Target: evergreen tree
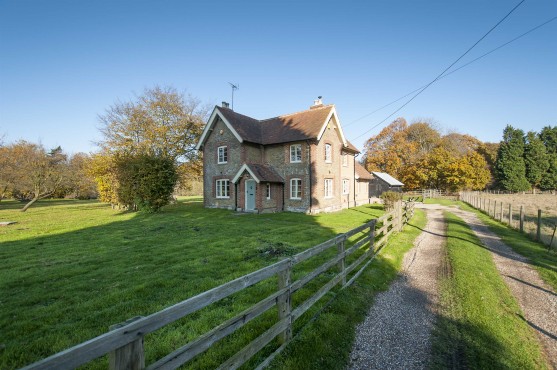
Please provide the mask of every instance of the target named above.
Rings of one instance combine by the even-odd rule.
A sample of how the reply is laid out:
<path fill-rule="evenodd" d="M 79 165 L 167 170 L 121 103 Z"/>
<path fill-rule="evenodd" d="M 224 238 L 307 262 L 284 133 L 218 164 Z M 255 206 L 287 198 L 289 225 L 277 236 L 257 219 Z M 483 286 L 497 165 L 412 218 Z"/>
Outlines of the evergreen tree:
<path fill-rule="evenodd" d="M 540 188 L 544 190 L 552 190 L 557 189 L 557 127 L 546 126 L 542 130 L 539 136 L 541 140 L 544 144 L 546 149 L 549 164 L 548 169 L 542 177 L 540 184 Z"/>
<path fill-rule="evenodd" d="M 538 187 L 543 177 L 549 169 L 549 160 L 544 143 L 535 132 L 531 131 L 527 133 L 525 146 L 524 149 L 524 160 L 526 168 L 526 177 L 532 188 Z"/>
<path fill-rule="evenodd" d="M 526 168 L 524 158 L 524 132 L 519 129 L 515 129 L 508 124 L 503 133 L 503 139 L 499 147 L 496 165 L 496 176 L 499 186 L 506 190 L 513 191 L 523 191 L 528 190 L 530 186 L 526 177 Z"/>

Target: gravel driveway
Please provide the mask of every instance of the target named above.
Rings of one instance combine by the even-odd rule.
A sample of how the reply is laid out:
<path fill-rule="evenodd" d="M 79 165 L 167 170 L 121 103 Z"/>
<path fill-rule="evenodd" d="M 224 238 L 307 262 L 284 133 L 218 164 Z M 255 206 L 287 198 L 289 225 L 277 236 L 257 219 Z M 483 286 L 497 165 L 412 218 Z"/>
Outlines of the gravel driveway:
<path fill-rule="evenodd" d="M 426 209 L 428 220 L 425 231 L 417 238 L 413 248 L 405 255 L 400 275 L 386 292 L 379 293 L 364 322 L 357 327 L 355 343 L 351 355 L 350 369 L 424 369 L 428 363 L 430 352 L 430 334 L 434 324 L 438 298 L 437 290 L 438 272 L 441 266 L 446 236 L 442 210 Z"/>
<path fill-rule="evenodd" d="M 535 331 L 553 368 L 557 370 L 557 295 L 553 289 L 541 279 L 537 271 L 532 267 L 527 258 L 516 253 L 502 241 L 497 235 L 490 231 L 488 227 L 483 224 L 474 213 L 461 210 L 454 207 L 445 207 L 438 205 L 422 205 L 430 209 L 445 209 L 459 216 L 466 222 L 483 244 L 491 251 L 494 262 L 500 274 L 519 304 L 524 314 L 523 318 Z"/>

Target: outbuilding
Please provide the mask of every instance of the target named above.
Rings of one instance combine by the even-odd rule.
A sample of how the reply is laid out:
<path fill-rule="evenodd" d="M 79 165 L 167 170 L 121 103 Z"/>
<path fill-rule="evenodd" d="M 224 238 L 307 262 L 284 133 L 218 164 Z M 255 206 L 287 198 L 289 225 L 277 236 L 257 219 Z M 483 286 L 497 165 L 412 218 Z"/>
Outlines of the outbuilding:
<path fill-rule="evenodd" d="M 378 172 L 372 172 L 373 178 L 371 182 L 370 190 L 371 196 L 378 197 L 384 192 L 389 191 L 402 192 L 404 184 L 390 175 L 386 173 Z"/>

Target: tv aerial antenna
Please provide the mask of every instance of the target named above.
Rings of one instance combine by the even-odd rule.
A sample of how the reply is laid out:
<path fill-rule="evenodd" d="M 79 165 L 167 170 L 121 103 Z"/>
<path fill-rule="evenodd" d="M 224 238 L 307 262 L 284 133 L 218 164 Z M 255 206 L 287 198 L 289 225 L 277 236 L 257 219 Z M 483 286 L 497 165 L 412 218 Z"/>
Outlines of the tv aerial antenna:
<path fill-rule="evenodd" d="M 239 90 L 239 85 L 238 83 L 234 84 L 229 82 L 230 87 L 231 85 L 232 93 L 232 97 L 231 102 L 232 110 L 234 110 L 234 94 L 235 90 Z"/>

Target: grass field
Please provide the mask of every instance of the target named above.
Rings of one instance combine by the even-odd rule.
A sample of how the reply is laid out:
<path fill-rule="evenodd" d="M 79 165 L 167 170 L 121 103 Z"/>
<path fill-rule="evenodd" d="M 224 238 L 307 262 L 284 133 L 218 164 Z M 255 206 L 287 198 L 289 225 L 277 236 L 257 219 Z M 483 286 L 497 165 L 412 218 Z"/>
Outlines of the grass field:
<path fill-rule="evenodd" d="M 491 201 L 490 214 L 493 214 L 495 201 L 497 202 L 496 211 L 496 218 L 500 219 L 501 212 L 500 207 L 501 201 L 503 204 L 503 221 L 508 224 L 509 214 L 509 204 L 512 204 L 512 209 L 513 227 L 518 228 L 518 221 L 520 217 L 520 206 L 523 207 L 525 218 L 524 229 L 532 238 L 536 237 L 538 210 L 542 210 L 542 220 L 541 237 L 544 244 L 548 245 L 551 243 L 554 230 L 557 223 L 557 194 L 487 194 L 483 193 L 481 196 Z M 553 239 L 553 247 L 557 249 L 557 240 Z"/>
<path fill-rule="evenodd" d="M 447 252 L 445 274 L 440 283 L 441 310 L 433 338 L 433 368 L 442 369 L 450 368 L 457 369 L 533 369 L 548 368 L 533 332 L 520 316 L 521 311 L 516 301 L 502 280 L 490 256 L 490 252 L 481 246 L 480 242 L 465 222 L 452 214 L 446 212 L 447 228 Z"/>
<path fill-rule="evenodd" d="M 90 201 L 42 201 L 25 213 L 19 212 L 20 204 L 13 202 L 0 202 L 0 221 L 17 221 L 15 225 L 0 228 L 0 258 L 2 262 L 0 283 L 0 369 L 20 367 L 106 332 L 109 326 L 139 315 L 146 315 L 279 260 L 283 256 L 301 251 L 377 217 L 384 212 L 377 206 L 364 206 L 335 213 L 314 216 L 290 213 L 258 215 L 239 215 L 226 210 L 204 209 L 199 198 L 186 198 L 156 214 L 145 214 L 118 212 L 105 205 Z M 269 281 L 207 308 L 179 322 L 145 337 L 147 364 L 155 360 L 252 304 L 276 287 L 276 282 Z M 276 313 L 271 312 L 247 326 L 229 341 L 225 340 L 192 366 L 210 369 L 246 343 L 276 318 Z M 106 368 L 106 358 L 92 363 L 92 368 Z M 301 301 L 311 293 L 311 284 L 306 291 L 301 291 L 296 300 Z M 303 266 L 294 275 L 304 274 Z M 304 267 L 312 270 L 311 263 Z"/>

